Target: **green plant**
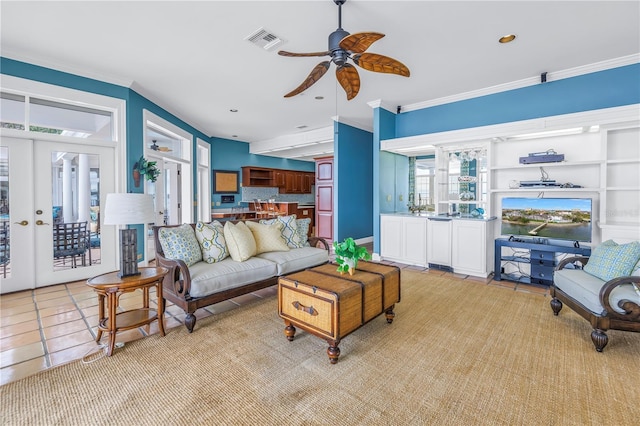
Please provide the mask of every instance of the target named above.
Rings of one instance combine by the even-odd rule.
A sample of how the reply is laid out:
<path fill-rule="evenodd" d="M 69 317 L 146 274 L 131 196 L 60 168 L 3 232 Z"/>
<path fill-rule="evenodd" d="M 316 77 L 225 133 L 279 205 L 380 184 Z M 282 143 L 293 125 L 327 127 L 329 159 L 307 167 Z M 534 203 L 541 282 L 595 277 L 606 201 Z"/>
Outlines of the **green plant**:
<path fill-rule="evenodd" d="M 333 246 L 336 256 L 336 261 L 339 266 L 336 270 L 341 273 L 349 272 L 352 276 L 357 264 L 358 260 L 362 259 L 364 260 L 368 260 L 372 257 L 365 247 L 361 247 L 357 245 L 353 238 L 349 237 L 340 243 L 336 241 L 333 242 Z"/>
<path fill-rule="evenodd" d="M 145 176 L 145 178 L 151 182 L 155 182 L 161 171 L 156 167 L 157 161 L 147 161 L 142 155 L 139 160 L 134 164 L 134 171 L 138 171 L 140 174 Z"/>

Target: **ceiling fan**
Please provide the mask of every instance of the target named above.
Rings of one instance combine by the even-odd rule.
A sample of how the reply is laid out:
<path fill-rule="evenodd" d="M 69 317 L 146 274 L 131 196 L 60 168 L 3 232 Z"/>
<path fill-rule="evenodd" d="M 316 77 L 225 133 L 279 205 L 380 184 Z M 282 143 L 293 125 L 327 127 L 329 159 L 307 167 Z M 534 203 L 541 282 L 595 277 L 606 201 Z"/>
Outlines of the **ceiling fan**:
<path fill-rule="evenodd" d="M 152 140 L 153 143 L 152 144 L 149 148 L 155 151 L 166 152 L 171 152 L 172 150 L 168 147 L 162 147 L 158 145 L 157 144 L 157 140 Z"/>
<path fill-rule="evenodd" d="M 304 81 L 295 89 L 283 97 L 292 97 L 306 90 L 320 79 L 328 71 L 331 61 L 337 65 L 336 78 L 347 94 L 347 101 L 357 97 L 360 87 L 360 79 L 356 68 L 346 61 L 350 58 L 355 64 L 364 69 L 375 72 L 388 73 L 409 77 L 410 71 L 404 64 L 392 58 L 377 54 L 364 52 L 375 42 L 386 35 L 376 32 L 364 32 L 352 34 L 342 29 L 341 20 L 341 7 L 347 0 L 333 0 L 338 6 L 338 28 L 328 36 L 328 51 L 307 53 L 295 53 L 279 50 L 278 55 L 296 57 L 331 56 L 331 60 L 322 62 L 315 67 Z"/>

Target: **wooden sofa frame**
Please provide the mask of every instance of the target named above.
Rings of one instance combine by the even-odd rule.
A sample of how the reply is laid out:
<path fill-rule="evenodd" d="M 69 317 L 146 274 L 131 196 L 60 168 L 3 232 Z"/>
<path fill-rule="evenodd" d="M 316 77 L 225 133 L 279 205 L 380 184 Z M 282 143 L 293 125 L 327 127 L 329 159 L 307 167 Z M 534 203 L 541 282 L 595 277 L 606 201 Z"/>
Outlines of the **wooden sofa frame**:
<path fill-rule="evenodd" d="M 189 268 L 184 261 L 166 258 L 158 236 L 159 229 L 177 227 L 182 225 L 164 225 L 162 226 L 153 226 L 153 231 L 156 255 L 156 265 L 170 269 L 163 281 L 163 297 L 178 306 L 185 311 L 186 315 L 184 323 L 189 333 L 193 331 L 196 321 L 195 311 L 200 308 L 278 284 L 278 276 L 232 288 L 201 297 L 193 297 L 189 294 L 191 283 L 189 274 L 181 274 Z M 325 249 L 330 253 L 329 244 L 322 238 L 309 236 L 308 240 L 311 246 Z M 241 220 L 229 220 L 233 223 L 237 223 Z M 189 224 L 195 229 L 196 223 Z M 258 221 L 258 219 L 246 219 L 250 221 Z"/>
<path fill-rule="evenodd" d="M 640 284 L 640 276 L 623 276 L 604 282 L 599 294 L 600 303 L 604 307 L 605 315 L 596 315 L 563 291 L 552 285 L 549 290 L 552 298 L 550 305 L 555 316 L 558 315 L 564 303 L 590 323 L 593 329 L 591 338 L 596 350 L 601 353 L 608 342 L 608 335 L 604 332 L 610 329 L 623 331 L 640 332 L 640 306 L 631 300 L 621 300 L 617 305 L 626 312 L 623 314 L 615 311 L 610 304 L 609 297 L 612 291 L 620 285 L 630 283 Z M 563 259 L 555 269 L 559 270 L 570 264 L 585 266 L 590 258 L 582 256 L 577 256 Z"/>

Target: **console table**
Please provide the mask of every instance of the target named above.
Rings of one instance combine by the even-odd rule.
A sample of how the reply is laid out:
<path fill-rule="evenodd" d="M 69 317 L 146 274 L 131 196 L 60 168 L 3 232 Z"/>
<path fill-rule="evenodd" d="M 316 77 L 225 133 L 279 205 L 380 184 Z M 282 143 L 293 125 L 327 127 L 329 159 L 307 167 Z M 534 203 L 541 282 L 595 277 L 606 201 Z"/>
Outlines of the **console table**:
<path fill-rule="evenodd" d="M 163 320 L 164 312 L 164 302 L 162 290 L 162 282 L 169 269 L 162 267 L 139 268 L 140 274 L 135 276 L 119 277 L 119 272 L 113 272 L 97 276 L 90 279 L 86 282 L 98 295 L 99 322 L 96 340 L 99 343 L 103 332 L 109 333 L 109 341 L 107 351 L 107 356 L 111 356 L 115 346 L 115 338 L 117 331 L 136 328 L 158 320 L 160 335 L 165 336 Z M 118 301 L 121 294 L 142 288 L 143 294 L 143 307 L 117 313 Z M 157 310 L 149 308 L 149 288 L 156 286 L 157 304 Z M 107 315 L 105 315 L 105 300 L 106 304 Z"/>
<path fill-rule="evenodd" d="M 498 281 L 503 279 L 506 280 L 531 284 L 540 284 L 549 286 L 553 284 L 553 274 L 554 270 L 557 265 L 556 256 L 559 253 L 565 253 L 585 256 L 589 256 L 591 252 L 591 247 L 575 247 L 572 243 L 568 242 L 565 244 L 560 243 L 548 244 L 537 243 L 532 240 L 524 240 L 504 238 L 499 238 L 495 240 L 495 256 L 494 279 Z M 530 273 L 529 277 L 524 275 L 516 276 L 512 274 L 504 274 L 502 271 L 502 262 L 513 262 L 517 263 L 530 264 Z M 502 254 L 502 247 L 508 247 L 521 249 L 530 251 L 528 256 L 508 256 Z"/>

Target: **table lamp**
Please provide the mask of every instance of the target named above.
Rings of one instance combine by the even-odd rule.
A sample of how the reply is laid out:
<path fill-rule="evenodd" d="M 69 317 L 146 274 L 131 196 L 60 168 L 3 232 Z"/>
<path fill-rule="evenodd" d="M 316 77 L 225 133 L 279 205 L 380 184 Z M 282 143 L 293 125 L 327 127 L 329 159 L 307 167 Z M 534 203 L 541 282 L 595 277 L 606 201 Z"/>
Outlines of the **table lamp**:
<path fill-rule="evenodd" d="M 133 193 L 111 193 L 106 196 L 104 215 L 104 225 L 124 225 L 145 224 L 155 222 L 155 211 L 152 195 Z M 137 229 L 120 229 L 120 269 L 119 276 L 123 277 L 139 275 L 137 256 Z"/>

